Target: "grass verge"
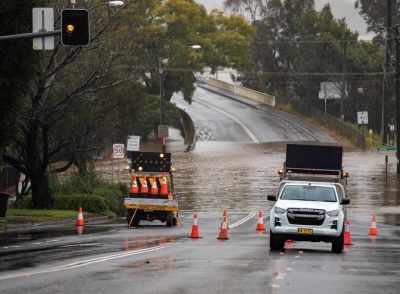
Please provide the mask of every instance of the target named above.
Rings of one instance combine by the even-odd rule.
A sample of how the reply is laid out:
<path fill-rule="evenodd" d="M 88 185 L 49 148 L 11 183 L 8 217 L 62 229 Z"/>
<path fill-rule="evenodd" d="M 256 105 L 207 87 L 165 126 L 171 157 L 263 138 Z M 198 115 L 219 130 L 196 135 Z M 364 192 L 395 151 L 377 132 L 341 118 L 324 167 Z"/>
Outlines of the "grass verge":
<path fill-rule="evenodd" d="M 30 209 L 21 209 L 9 208 L 7 211 L 7 221 L 10 222 L 22 223 L 31 222 L 39 222 L 54 221 L 66 219 L 71 218 L 76 218 L 78 212 L 71 210 L 52 210 Z"/>

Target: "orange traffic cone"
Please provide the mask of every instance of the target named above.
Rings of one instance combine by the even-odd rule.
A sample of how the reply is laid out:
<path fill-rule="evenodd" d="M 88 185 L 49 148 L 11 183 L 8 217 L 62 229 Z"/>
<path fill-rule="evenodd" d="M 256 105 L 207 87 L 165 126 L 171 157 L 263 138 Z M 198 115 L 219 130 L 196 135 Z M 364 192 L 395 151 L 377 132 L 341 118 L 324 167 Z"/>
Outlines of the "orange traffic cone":
<path fill-rule="evenodd" d="M 157 183 L 155 176 L 154 178 L 150 178 L 151 185 L 150 192 L 151 195 L 157 195 L 159 193 Z"/>
<path fill-rule="evenodd" d="M 370 227 L 369 228 L 369 236 L 376 236 L 378 235 L 378 231 L 376 223 L 376 217 L 377 216 L 373 215 Z"/>
<path fill-rule="evenodd" d="M 223 214 L 223 218 L 225 221 L 227 225 L 227 230 L 229 230 L 228 221 L 228 214 L 226 209 L 224 209 Z M 222 224 L 221 225 L 222 227 Z"/>
<path fill-rule="evenodd" d="M 84 222 L 83 213 L 82 207 L 80 207 L 78 211 L 78 214 L 76 222 L 76 226 L 84 226 Z"/>
<path fill-rule="evenodd" d="M 263 213 L 260 209 L 258 217 L 258 222 L 256 228 L 257 231 L 265 231 L 265 227 L 263 215 Z"/>
<path fill-rule="evenodd" d="M 169 190 L 168 192 L 168 187 L 167 178 L 163 176 L 164 177 L 159 177 L 160 187 L 160 189 L 159 194 L 163 196 L 168 196 Z"/>
<path fill-rule="evenodd" d="M 147 179 L 144 175 L 143 177 L 140 177 L 139 180 L 141 185 L 140 190 L 140 194 L 148 194 L 149 191 L 147 183 Z"/>
<path fill-rule="evenodd" d="M 197 215 L 195 212 L 193 215 L 193 222 L 190 238 L 200 238 L 199 228 L 198 223 Z"/>
<path fill-rule="evenodd" d="M 228 234 L 228 229 L 227 216 L 224 216 L 223 219 L 223 221 L 221 225 L 219 235 L 217 239 L 222 240 L 227 240 L 229 239 Z M 225 215 L 225 210 L 224 213 Z"/>
<path fill-rule="evenodd" d="M 348 221 L 347 220 L 345 224 L 344 241 L 344 245 L 352 245 L 351 234 L 349 228 L 350 222 Z"/>

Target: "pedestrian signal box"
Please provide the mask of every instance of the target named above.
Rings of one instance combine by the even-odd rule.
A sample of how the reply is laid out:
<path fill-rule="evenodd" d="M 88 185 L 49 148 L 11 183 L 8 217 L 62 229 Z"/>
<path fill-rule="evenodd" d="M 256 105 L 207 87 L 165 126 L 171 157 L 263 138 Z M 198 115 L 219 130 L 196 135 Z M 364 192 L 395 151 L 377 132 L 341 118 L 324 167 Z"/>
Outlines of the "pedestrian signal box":
<path fill-rule="evenodd" d="M 61 27 L 62 25 L 61 34 L 62 44 L 69 46 L 85 46 L 89 45 L 90 39 L 89 18 L 89 14 L 88 10 L 84 9 L 63 9 L 62 12 L 62 18 Z"/>

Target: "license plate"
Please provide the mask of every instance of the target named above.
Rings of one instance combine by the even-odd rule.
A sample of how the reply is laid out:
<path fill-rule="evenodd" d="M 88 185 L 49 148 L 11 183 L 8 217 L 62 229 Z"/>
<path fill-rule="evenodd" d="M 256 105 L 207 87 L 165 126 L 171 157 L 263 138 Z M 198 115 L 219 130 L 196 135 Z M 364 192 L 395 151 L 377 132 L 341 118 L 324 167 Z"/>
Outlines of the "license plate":
<path fill-rule="evenodd" d="M 313 229 L 307 228 L 298 228 L 298 233 L 301 234 L 308 235 L 312 235 L 313 233 Z"/>

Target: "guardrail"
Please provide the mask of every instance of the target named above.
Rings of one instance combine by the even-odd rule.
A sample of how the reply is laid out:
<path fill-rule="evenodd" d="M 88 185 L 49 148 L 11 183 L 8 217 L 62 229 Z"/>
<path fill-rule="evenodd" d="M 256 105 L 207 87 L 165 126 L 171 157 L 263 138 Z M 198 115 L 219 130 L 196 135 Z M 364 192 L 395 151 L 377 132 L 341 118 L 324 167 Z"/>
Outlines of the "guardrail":
<path fill-rule="evenodd" d="M 248 88 L 241 86 L 234 85 L 223 81 L 212 78 L 210 78 L 206 81 L 208 85 L 227 92 L 234 95 L 240 96 L 261 104 L 265 104 L 274 107 L 276 106 L 276 97 L 268 94 L 264 93 Z"/>

